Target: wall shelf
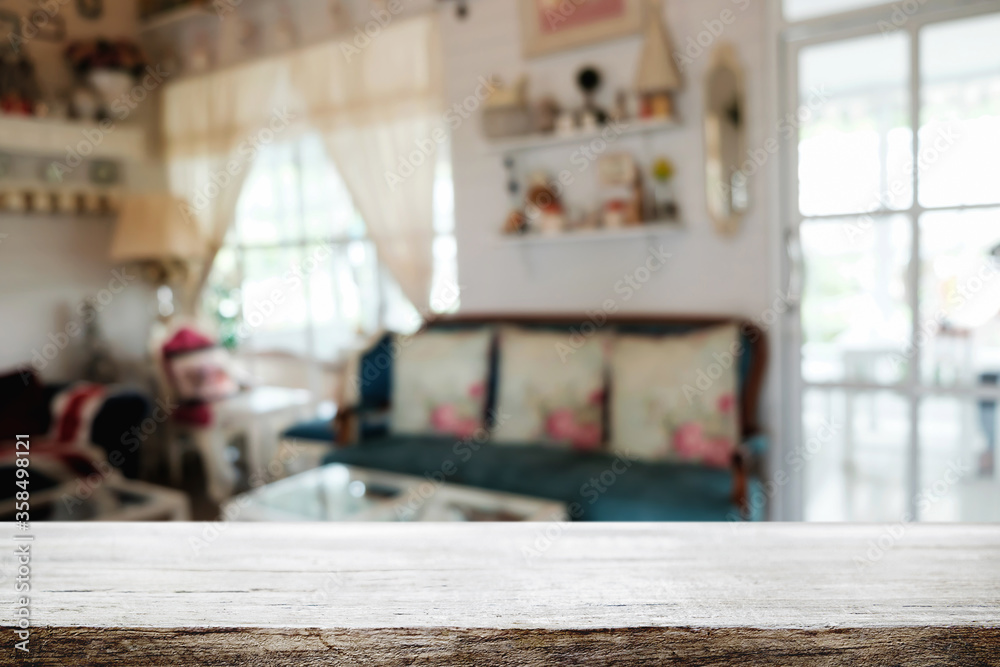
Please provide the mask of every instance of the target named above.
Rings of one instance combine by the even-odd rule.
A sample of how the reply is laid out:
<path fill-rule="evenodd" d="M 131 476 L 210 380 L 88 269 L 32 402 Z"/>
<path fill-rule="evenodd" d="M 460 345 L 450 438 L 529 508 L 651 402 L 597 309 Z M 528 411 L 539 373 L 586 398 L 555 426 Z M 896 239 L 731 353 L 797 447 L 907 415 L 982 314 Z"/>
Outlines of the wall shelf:
<path fill-rule="evenodd" d="M 0 151 L 13 154 L 50 157 L 57 160 L 64 160 L 70 152 L 76 152 L 83 160 L 98 159 L 113 159 L 141 161 L 147 157 L 145 127 L 113 123 L 111 131 L 102 131 L 96 122 L 72 121 L 54 119 L 0 115 Z M 83 143 L 90 148 L 78 149 Z"/>
<path fill-rule="evenodd" d="M 561 135 L 550 133 L 539 133 L 494 140 L 489 143 L 489 152 L 494 153 L 511 153 L 537 150 L 589 141 L 600 137 L 606 128 L 602 128 L 590 131 L 578 131 L 571 134 Z M 619 136 L 638 135 L 663 131 L 680 127 L 675 119 L 633 119 L 625 122 Z"/>
<path fill-rule="evenodd" d="M 191 20 L 204 18 L 212 14 L 204 4 L 196 4 L 183 6 L 157 13 L 147 18 L 141 20 L 140 31 L 145 32 L 154 31 L 173 26 L 178 26 Z"/>
<path fill-rule="evenodd" d="M 499 242 L 505 245 L 554 245 L 570 243 L 604 241 L 624 241 L 681 234 L 686 230 L 680 223 L 661 221 L 654 221 L 631 227 L 612 229 L 593 229 L 570 231 L 558 234 L 551 234 L 531 233 L 519 235 L 505 235 L 500 237 Z"/>

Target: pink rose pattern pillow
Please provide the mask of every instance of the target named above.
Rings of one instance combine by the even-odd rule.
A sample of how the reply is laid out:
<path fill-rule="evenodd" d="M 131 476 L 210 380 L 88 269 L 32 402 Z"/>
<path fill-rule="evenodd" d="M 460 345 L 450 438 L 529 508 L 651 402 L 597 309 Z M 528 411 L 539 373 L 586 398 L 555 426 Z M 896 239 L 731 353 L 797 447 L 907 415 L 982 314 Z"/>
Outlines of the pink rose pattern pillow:
<path fill-rule="evenodd" d="M 641 459 L 694 461 L 717 467 L 728 467 L 739 438 L 740 421 L 736 402 L 739 341 L 736 325 L 727 325 L 680 336 L 619 336 L 613 342 L 611 356 L 611 444 L 613 450 Z"/>
<path fill-rule="evenodd" d="M 467 438 L 483 427 L 490 345 L 492 340 L 492 329 L 483 329 L 469 332 L 462 331 L 448 332 L 429 331 L 410 336 L 397 336 L 397 352 L 393 367 L 391 422 L 391 431 L 401 434 L 439 434 Z"/>
<path fill-rule="evenodd" d="M 520 445 L 547 442 L 585 451 L 599 449 L 603 443 L 605 354 L 603 336 L 593 336 L 578 347 L 571 346 L 569 333 L 506 328 L 499 333 L 499 382 L 497 407 L 498 423 L 494 430 L 494 441 L 499 444 Z"/>
<path fill-rule="evenodd" d="M 482 403 L 485 393 L 485 383 L 480 381 L 469 386 L 466 393 L 469 400 L 459 400 L 430 407 L 430 413 L 429 422 L 434 432 L 453 434 L 463 437 L 471 437 L 482 424 L 481 416 Z M 470 414 L 470 407 L 474 410 L 479 408 L 480 413 Z"/>

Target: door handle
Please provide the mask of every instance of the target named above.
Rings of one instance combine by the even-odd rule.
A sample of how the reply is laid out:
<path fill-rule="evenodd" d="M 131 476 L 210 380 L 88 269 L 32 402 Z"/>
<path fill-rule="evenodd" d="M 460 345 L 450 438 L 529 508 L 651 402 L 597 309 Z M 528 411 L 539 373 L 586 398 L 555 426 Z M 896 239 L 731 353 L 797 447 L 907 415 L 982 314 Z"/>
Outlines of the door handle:
<path fill-rule="evenodd" d="M 801 304 L 805 275 L 805 270 L 798 225 L 785 231 L 784 246 L 787 259 L 787 273 L 784 298 L 791 309 L 798 309 Z"/>

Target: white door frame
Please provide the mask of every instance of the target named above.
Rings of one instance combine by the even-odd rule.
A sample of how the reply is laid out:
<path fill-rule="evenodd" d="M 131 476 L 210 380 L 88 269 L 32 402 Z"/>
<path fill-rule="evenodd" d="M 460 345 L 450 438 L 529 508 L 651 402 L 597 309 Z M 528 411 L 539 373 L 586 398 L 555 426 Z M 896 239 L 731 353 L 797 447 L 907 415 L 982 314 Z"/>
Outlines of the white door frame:
<path fill-rule="evenodd" d="M 786 471 L 783 465 L 802 445 L 804 439 L 801 412 L 803 390 L 812 387 L 850 391 L 887 390 L 897 393 L 909 403 L 910 423 L 906 478 L 907 509 L 911 516 L 916 516 L 919 481 L 919 402 L 924 396 L 985 397 L 1000 398 L 1000 387 L 932 387 L 921 384 L 920 353 L 914 354 L 910 362 L 910 375 L 902 383 L 891 385 L 851 382 L 810 383 L 803 380 L 801 372 L 802 331 L 798 303 L 793 297 L 792 306 L 783 318 L 775 359 L 779 382 L 779 405 L 783 406 L 780 429 L 786 435 L 772 453 L 769 469 L 772 480 L 780 470 L 789 478 L 782 493 L 775 498 L 771 518 L 781 520 L 803 520 L 805 498 L 802 471 Z M 892 21 L 892 14 L 904 4 L 897 2 L 794 23 L 785 22 L 781 14 L 781 0 L 769 0 L 769 34 L 776 46 L 775 59 L 779 118 L 798 111 L 798 52 L 806 46 L 877 34 Z M 803 216 L 798 210 L 798 141 L 790 140 L 782 143 L 781 158 L 772 193 L 778 203 L 779 226 L 772 238 L 780 261 L 775 278 L 783 291 L 793 287 L 802 280 L 801 260 L 793 256 L 798 245 L 798 231 L 803 220 L 827 217 L 849 217 L 853 215 Z M 919 9 L 896 28 L 908 34 L 910 62 L 909 110 L 912 133 L 912 155 L 915 160 L 919 154 L 918 135 L 920 103 L 920 29 L 925 25 L 1000 11 L 1000 0 L 912 0 L 919 3 Z M 918 204 L 918 170 L 913 168 L 913 200 L 910 208 L 899 210 L 878 210 L 865 213 L 871 216 L 901 214 L 910 218 L 912 242 L 908 291 L 912 318 L 911 336 L 915 337 L 921 324 L 919 301 L 920 216 L 924 211 L 996 208 L 996 204 L 977 206 L 926 208 Z"/>

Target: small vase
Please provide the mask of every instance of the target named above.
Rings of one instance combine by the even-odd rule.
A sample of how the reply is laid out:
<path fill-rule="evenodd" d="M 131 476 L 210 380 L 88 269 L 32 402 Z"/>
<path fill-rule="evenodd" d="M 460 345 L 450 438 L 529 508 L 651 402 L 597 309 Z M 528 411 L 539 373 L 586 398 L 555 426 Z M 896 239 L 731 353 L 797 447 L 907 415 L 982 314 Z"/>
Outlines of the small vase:
<path fill-rule="evenodd" d="M 97 92 L 102 104 L 106 109 L 111 107 L 113 103 L 125 96 L 135 83 L 132 75 L 125 71 L 110 69 L 99 69 L 91 72 L 88 77 L 90 83 Z"/>
<path fill-rule="evenodd" d="M 71 103 L 72 116 L 79 119 L 92 121 L 96 118 L 101 104 L 98 97 L 92 89 L 80 83 L 72 92 Z"/>

